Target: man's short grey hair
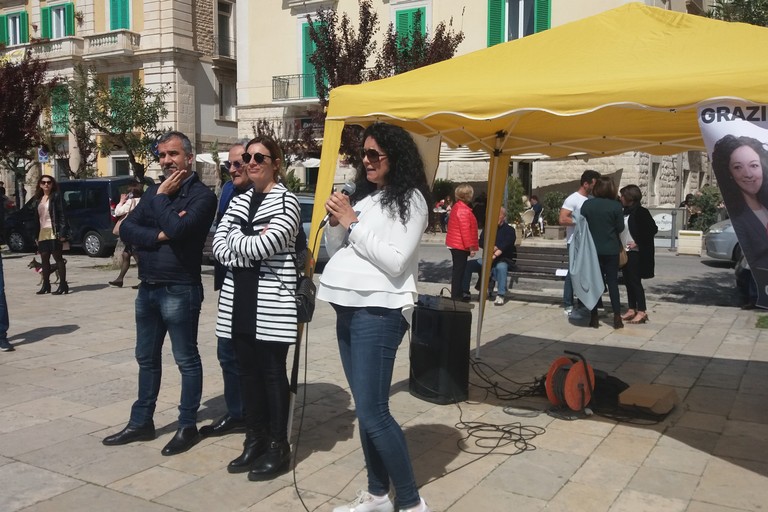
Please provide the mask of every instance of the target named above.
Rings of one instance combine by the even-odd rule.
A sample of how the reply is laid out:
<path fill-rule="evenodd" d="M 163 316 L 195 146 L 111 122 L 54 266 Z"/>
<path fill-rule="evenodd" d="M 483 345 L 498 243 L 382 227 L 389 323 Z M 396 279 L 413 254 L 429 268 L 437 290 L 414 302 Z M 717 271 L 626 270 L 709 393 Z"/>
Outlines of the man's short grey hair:
<path fill-rule="evenodd" d="M 168 142 L 170 139 L 175 137 L 180 139 L 182 142 L 182 147 L 184 151 L 187 155 L 192 155 L 194 152 L 191 141 L 184 133 L 177 131 L 166 131 L 158 138 L 157 143 L 159 145 Z"/>

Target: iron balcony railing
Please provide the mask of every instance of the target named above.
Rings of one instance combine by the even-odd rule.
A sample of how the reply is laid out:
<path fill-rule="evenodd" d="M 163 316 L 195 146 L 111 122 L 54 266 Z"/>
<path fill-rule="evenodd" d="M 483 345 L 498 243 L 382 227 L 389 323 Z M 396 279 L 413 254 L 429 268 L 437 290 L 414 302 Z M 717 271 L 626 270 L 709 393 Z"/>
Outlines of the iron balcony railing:
<path fill-rule="evenodd" d="M 308 74 L 299 74 L 274 76 L 272 80 L 272 96 L 274 101 L 308 99 L 317 99 L 317 89 L 315 83 L 315 73 Z"/>

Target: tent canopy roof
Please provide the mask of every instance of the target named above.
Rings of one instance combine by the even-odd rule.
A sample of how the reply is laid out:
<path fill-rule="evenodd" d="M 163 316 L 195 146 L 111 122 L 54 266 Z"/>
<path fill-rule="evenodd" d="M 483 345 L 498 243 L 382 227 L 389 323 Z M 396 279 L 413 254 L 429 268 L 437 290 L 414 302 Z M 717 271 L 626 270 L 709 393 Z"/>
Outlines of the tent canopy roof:
<path fill-rule="evenodd" d="M 424 136 L 440 135 L 451 146 L 465 145 L 471 149 L 515 155 L 539 153 L 558 158 L 576 155 L 605 156 L 635 150 L 661 155 L 705 149 L 697 123 L 697 107 L 707 102 L 728 97 L 768 104 L 768 66 L 764 66 L 768 37 L 768 29 L 739 23 L 729 23 L 633 3 L 553 29 L 379 81 L 332 89 L 327 119 L 366 125 L 378 120 L 387 121 Z"/>

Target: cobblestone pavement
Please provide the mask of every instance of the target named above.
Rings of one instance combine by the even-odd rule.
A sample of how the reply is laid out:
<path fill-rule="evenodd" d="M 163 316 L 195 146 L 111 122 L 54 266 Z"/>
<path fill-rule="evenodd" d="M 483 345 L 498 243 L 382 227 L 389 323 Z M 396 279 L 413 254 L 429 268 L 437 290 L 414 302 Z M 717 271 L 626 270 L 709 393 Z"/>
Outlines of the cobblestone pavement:
<path fill-rule="evenodd" d="M 404 339 L 396 364 L 391 406 L 407 437 L 421 491 L 433 510 L 454 512 L 503 511 L 632 512 L 651 511 L 724 512 L 765 510 L 768 499 L 768 333 L 754 327 L 759 312 L 654 299 L 649 305 L 650 323 L 615 331 L 606 322 L 594 330 L 567 319 L 554 301 L 528 301 L 521 296 L 498 308 L 487 302 L 480 354 L 473 350 L 468 401 L 439 406 L 409 394 L 409 338 Z M 205 440 L 184 454 L 165 458 L 159 453 L 176 428 L 179 377 L 166 342 L 163 382 L 155 418 L 158 439 L 119 447 L 103 447 L 101 438 L 125 426 L 136 389 L 133 306 L 136 271 L 132 268 L 122 290 L 106 285 L 117 273 L 104 267 L 108 261 L 67 254 L 71 294 L 64 296 L 36 296 L 39 277 L 26 267 L 32 255 L 3 255 L 11 321 L 10 339 L 17 350 L 0 353 L 0 511 L 276 511 L 329 510 L 351 498 L 366 482 L 350 396 L 337 356 L 332 309 L 320 302 L 310 328 L 295 416 L 293 440 L 301 430 L 295 477 L 301 502 L 291 472 L 270 482 L 254 483 L 225 471 L 226 464 L 240 453 L 242 434 Z M 629 423 L 596 415 L 570 420 L 548 414 L 549 404 L 541 397 L 510 399 L 511 392 L 541 376 L 564 350 L 580 351 L 592 365 L 630 383 L 655 383 L 673 386 L 682 401 L 663 422 L 655 424 Z M 199 414 L 200 426 L 221 415 L 224 409 L 214 333 L 216 299 L 210 266 L 204 275 L 206 294 L 200 325 L 200 347 L 205 373 L 203 404 Z M 527 436 L 527 441 L 507 445 L 500 432 Z M 488 437 L 478 445 L 465 427 L 488 425 L 474 436 Z M 503 390 L 494 396 L 476 368 Z M 435 294 L 442 285 L 422 283 L 422 292 Z"/>

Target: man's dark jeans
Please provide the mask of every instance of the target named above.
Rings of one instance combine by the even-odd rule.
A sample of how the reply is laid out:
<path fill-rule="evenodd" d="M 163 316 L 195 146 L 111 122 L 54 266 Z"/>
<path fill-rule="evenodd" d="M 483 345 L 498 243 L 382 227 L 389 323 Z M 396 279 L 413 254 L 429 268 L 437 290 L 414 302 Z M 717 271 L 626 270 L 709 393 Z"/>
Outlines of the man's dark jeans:
<path fill-rule="evenodd" d="M 162 370 L 162 348 L 166 333 L 170 336 L 173 356 L 181 374 L 181 398 L 179 408 L 179 428 L 195 426 L 202 393 L 203 373 L 197 343 L 199 315 L 203 298 L 202 284 L 150 284 L 141 282 L 135 303 L 135 315 L 137 338 L 135 354 L 139 369 L 138 398 L 131 410 L 130 426 L 144 426 L 152 420 L 160 387 Z"/>

